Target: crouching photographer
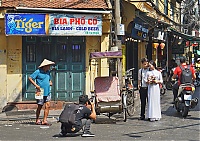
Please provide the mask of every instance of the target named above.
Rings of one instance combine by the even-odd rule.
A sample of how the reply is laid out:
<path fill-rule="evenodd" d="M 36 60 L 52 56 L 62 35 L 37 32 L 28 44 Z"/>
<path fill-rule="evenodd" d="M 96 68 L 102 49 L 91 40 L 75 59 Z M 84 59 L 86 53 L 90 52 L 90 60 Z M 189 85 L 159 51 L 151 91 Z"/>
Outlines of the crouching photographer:
<path fill-rule="evenodd" d="M 61 123 L 61 131 L 60 135 L 62 136 L 66 136 L 68 132 L 69 133 L 76 133 L 80 131 L 82 128 L 83 132 L 82 137 L 94 137 L 95 135 L 90 132 L 90 126 L 93 118 L 94 121 L 96 118 L 96 114 L 94 106 L 94 103 L 89 100 L 87 95 L 82 95 L 80 96 L 79 97 L 79 104 L 67 104 L 64 109 L 61 113 L 59 120 Z"/>

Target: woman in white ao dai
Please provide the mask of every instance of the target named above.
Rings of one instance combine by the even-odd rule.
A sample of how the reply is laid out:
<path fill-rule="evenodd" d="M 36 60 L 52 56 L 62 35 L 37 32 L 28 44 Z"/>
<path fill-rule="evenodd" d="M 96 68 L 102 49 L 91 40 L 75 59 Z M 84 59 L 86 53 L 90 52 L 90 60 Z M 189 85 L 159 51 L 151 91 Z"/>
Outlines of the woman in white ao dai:
<path fill-rule="evenodd" d="M 157 70 L 156 69 L 156 65 L 154 61 L 150 61 L 149 63 L 149 67 L 150 69 L 147 73 L 145 80 L 148 85 L 148 99 L 147 114 L 147 118 L 151 121 L 157 121 L 161 119 L 161 114 L 160 97 L 160 87 L 159 85 L 164 82 L 163 81 L 161 73 Z"/>

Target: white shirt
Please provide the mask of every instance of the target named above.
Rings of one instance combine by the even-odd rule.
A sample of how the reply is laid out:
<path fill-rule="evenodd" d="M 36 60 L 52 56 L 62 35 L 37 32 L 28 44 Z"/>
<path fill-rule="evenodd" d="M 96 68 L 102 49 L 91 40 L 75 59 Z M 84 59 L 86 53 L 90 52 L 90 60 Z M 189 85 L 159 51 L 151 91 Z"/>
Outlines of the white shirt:
<path fill-rule="evenodd" d="M 146 69 L 142 68 L 140 70 L 139 68 L 138 75 L 138 80 L 140 80 L 141 82 L 142 83 L 138 84 L 140 87 L 147 87 L 147 85 L 145 81 L 145 79 L 147 72 L 149 69 L 149 68 Z M 141 72 L 142 72 L 142 77 L 141 76 Z M 142 80 L 140 79 L 142 78 L 143 79 Z M 141 70 L 142 70 L 142 71 L 141 71 Z"/>

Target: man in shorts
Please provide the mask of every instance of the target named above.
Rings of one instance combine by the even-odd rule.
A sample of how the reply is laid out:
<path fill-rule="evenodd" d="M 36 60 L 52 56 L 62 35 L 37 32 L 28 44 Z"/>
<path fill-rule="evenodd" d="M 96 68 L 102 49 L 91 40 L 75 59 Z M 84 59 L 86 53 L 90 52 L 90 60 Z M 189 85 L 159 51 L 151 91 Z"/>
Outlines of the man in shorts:
<path fill-rule="evenodd" d="M 50 93 L 50 86 L 52 86 L 52 83 L 50 75 L 50 66 L 54 64 L 56 64 L 55 63 L 46 59 L 44 59 L 42 63 L 40 65 L 37 70 L 30 75 L 29 80 L 35 87 L 37 91 L 41 91 L 42 88 L 44 91 L 43 95 L 43 99 L 37 99 L 37 104 L 38 106 L 36 112 L 36 124 L 39 125 L 50 125 L 47 121 L 47 117 L 49 113 L 50 105 L 51 96 Z M 45 105 L 44 110 L 44 116 L 42 122 L 39 118 L 41 109 L 42 109 L 43 105 Z M 36 79 L 36 83 L 35 81 Z"/>

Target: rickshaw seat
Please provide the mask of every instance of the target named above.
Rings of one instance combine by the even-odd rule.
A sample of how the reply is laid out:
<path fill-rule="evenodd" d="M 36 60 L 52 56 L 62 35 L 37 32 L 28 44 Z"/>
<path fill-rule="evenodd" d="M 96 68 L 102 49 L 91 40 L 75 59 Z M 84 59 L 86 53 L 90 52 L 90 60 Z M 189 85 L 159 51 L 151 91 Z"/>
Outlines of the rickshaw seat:
<path fill-rule="evenodd" d="M 118 77 L 113 76 L 111 77 L 96 77 L 94 81 L 94 85 L 95 91 L 97 102 L 113 102 L 120 101 L 121 99 L 120 94 L 119 81 Z"/>

